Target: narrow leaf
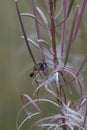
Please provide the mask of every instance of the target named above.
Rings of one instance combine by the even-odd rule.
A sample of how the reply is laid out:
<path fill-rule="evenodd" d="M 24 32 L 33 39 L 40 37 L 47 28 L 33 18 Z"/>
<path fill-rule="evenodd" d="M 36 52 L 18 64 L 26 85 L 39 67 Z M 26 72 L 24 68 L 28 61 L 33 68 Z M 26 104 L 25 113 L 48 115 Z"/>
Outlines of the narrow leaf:
<path fill-rule="evenodd" d="M 23 23 L 21 16 L 21 15 L 17 1 L 15 1 L 17 11 L 20 23 L 22 30 L 25 40 L 25 42 L 26 44 L 31 57 L 34 63 L 35 65 L 36 63 L 36 62 L 31 50 L 31 49 L 28 43 L 27 37 Z"/>
<path fill-rule="evenodd" d="M 69 9 L 68 7 L 67 15 L 67 19 L 69 15 L 73 6 L 75 0 L 70 0 Z"/>
<path fill-rule="evenodd" d="M 64 21 L 62 25 L 61 38 L 61 57 L 63 55 L 65 42 L 65 29 L 66 21 Z M 66 0 L 63 0 L 62 4 L 63 8 L 63 20 L 66 16 Z"/>
<path fill-rule="evenodd" d="M 73 38 L 74 41 L 75 39 L 77 34 L 81 23 L 82 18 L 84 14 L 85 8 L 86 8 L 87 0 L 83 0 L 81 10 L 80 8 L 80 12 L 77 20 L 76 27 Z"/>
<path fill-rule="evenodd" d="M 70 34 L 67 48 L 66 53 L 65 61 L 64 65 L 68 64 L 67 63 L 70 52 L 70 50 L 71 48 L 73 35 L 75 26 L 77 14 L 78 12 L 78 8 L 76 8 L 76 10 L 72 24 L 71 30 Z"/>
<path fill-rule="evenodd" d="M 81 71 L 82 70 L 84 66 L 87 61 L 87 54 L 86 54 L 82 63 L 76 75 L 77 77 Z"/>
<path fill-rule="evenodd" d="M 27 40 L 30 42 L 28 43 L 34 46 L 38 49 L 39 49 L 39 45 L 31 39 L 28 37 L 27 36 Z M 24 36 L 21 37 L 24 39 Z"/>
<path fill-rule="evenodd" d="M 48 25 L 48 21 L 47 21 L 46 17 L 42 11 L 39 7 L 36 7 L 37 10 L 43 21 L 46 25 Z"/>

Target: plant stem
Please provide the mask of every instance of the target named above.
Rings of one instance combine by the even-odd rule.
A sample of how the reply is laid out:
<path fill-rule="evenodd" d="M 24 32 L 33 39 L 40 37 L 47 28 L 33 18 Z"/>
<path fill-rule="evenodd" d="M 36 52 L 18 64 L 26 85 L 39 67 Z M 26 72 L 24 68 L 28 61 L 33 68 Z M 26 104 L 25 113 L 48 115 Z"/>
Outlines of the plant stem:
<path fill-rule="evenodd" d="M 25 40 L 28 50 L 33 61 L 36 66 L 36 62 L 31 50 L 29 43 L 27 39 L 27 37 L 24 27 L 23 23 L 20 12 L 17 1 L 15 1 L 17 11 L 20 23 L 22 30 Z"/>
<path fill-rule="evenodd" d="M 54 19 L 54 10 L 53 1 L 51 0 L 49 0 L 49 4 L 50 12 L 50 21 L 51 21 L 50 25 L 50 29 L 52 41 L 52 47 L 54 55 L 54 57 L 53 62 L 57 64 L 58 63 L 57 59 L 56 46 L 55 32 L 55 28 Z"/>
<path fill-rule="evenodd" d="M 41 40 L 40 28 L 39 29 L 39 24 L 36 18 L 35 20 L 35 24 L 37 36 L 38 41 L 40 38 Z M 31 0 L 32 4 L 33 12 L 35 17 L 37 18 L 37 13 L 36 8 L 34 2 L 34 0 Z M 41 51 L 41 58 L 44 62 L 45 61 L 45 57 L 43 53 Z M 39 42 L 40 51 L 41 50 L 43 50 L 43 46 L 41 42 Z"/>

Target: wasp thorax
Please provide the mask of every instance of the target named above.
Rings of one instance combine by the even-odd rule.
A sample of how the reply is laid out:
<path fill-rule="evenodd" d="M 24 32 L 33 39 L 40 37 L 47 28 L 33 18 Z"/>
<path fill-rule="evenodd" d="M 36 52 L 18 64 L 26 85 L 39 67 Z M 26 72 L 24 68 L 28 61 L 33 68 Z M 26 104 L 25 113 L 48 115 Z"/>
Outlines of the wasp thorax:
<path fill-rule="evenodd" d="M 40 71 L 44 71 L 48 66 L 46 62 L 40 62 L 34 66 L 32 72 L 30 73 L 30 77 L 32 77 L 38 73 Z"/>

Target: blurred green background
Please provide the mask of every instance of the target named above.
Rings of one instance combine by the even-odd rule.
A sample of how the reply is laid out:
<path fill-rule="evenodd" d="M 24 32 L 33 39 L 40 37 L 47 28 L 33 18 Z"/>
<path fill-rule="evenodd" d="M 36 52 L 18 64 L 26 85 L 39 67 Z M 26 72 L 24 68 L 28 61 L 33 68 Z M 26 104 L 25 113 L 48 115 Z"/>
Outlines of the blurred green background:
<path fill-rule="evenodd" d="M 27 93 L 31 95 L 34 88 L 34 86 L 31 90 L 31 80 L 29 77 L 29 72 L 30 72 L 32 67 L 32 63 L 29 54 L 28 56 L 28 51 L 24 42 L 20 37 L 22 34 L 18 18 L 15 6 L 14 0 L 0 0 L 0 130 L 15 130 L 16 128 L 16 119 L 17 113 L 21 106 L 20 95 L 23 93 Z M 87 17 L 86 19 L 87 13 L 87 8 L 86 11 L 84 18 L 84 24 L 81 25 L 82 31 L 81 29 L 80 38 L 75 42 L 80 43 L 75 46 L 74 50 L 77 54 L 77 47 L 78 49 L 78 55 L 82 54 L 81 60 L 87 51 L 87 24 L 86 26 Z M 20 6 L 25 13 L 29 6 L 28 0 L 21 0 L 20 5 Z M 26 21 L 25 20 L 26 24 L 25 26 L 29 27 L 27 31 L 29 32 L 29 28 L 31 31 L 30 33 L 33 33 L 33 27 L 32 20 L 29 24 L 28 22 L 30 21 Z M 87 73 L 85 70 L 84 73 L 83 71 L 84 75 L 85 82 L 87 82 L 86 77 Z M 76 61 L 76 59 L 75 58 L 72 62 Z M 28 11 L 32 9 L 30 7 Z"/>
<path fill-rule="evenodd" d="M 30 86 L 31 87 L 29 79 L 29 69 L 32 67 L 29 67 L 30 59 L 27 49 L 23 41 L 20 37 L 22 35 L 20 26 L 15 6 L 14 0 L 0 0 L 0 130 L 15 130 L 16 128 L 16 118 L 19 108 L 20 110 L 21 104 L 20 99 L 20 95 L 24 92 L 28 93 L 28 92 L 32 93 L 31 92 Z M 27 6 L 28 2 L 28 1 L 24 1 Z M 27 67 L 27 72 L 26 70 Z M 26 3 L 27 2 L 27 4 Z"/>

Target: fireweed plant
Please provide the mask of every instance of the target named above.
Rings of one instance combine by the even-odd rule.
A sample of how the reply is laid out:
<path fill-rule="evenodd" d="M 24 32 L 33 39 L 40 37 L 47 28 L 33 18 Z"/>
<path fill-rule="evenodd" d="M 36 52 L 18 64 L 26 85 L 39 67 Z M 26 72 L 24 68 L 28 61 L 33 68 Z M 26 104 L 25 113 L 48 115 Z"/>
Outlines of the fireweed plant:
<path fill-rule="evenodd" d="M 21 99 L 23 104 L 22 108 L 18 112 L 16 124 L 17 130 L 20 130 L 27 121 L 31 121 L 30 122 L 28 130 L 34 129 L 55 130 L 75 130 L 73 129 L 82 130 L 87 130 L 87 97 L 84 93 L 84 87 L 82 82 L 81 71 L 83 68 L 87 60 L 87 55 L 86 53 L 82 62 L 78 67 L 78 68 L 73 67 L 69 62 L 69 57 L 71 48 L 74 43 L 78 33 L 78 31 L 80 27 L 80 23 L 82 22 L 82 18 L 84 14 L 87 2 L 87 0 L 81 0 L 81 4 L 79 5 L 76 4 L 75 0 L 46 0 L 42 1 L 47 6 L 45 6 L 47 13 L 49 17 L 46 18 L 46 14 L 39 8 L 41 7 L 37 7 L 36 2 L 35 0 L 30 0 L 31 5 L 32 9 L 32 14 L 30 13 L 21 13 L 17 0 L 15 0 L 16 8 L 23 34 L 22 38 L 24 39 L 28 49 L 30 55 L 32 59 L 33 69 L 30 75 L 31 80 L 33 80 L 33 85 L 36 84 L 37 86 L 34 92 L 33 91 L 34 99 L 33 99 L 27 94 L 23 94 L 21 95 Z M 35 21 L 35 31 L 37 35 L 37 42 L 27 36 L 23 22 L 23 17 L 28 17 Z M 33 45 L 38 51 L 40 55 L 40 59 L 36 61 L 33 50 L 31 49 L 31 45 Z M 48 41 L 43 37 L 42 36 L 40 28 L 44 28 L 48 36 Z M 67 35 L 67 22 L 72 14 L 72 23 L 68 25 L 69 27 L 69 32 Z M 23 111 L 25 112 L 26 116 L 22 121 L 20 121 L 20 117 Z M 57 38 L 60 37 L 59 41 L 60 45 L 60 48 L 58 48 Z M 44 93 L 43 97 L 40 93 Z M 44 110 L 48 109 L 48 112 L 44 111 Z M 27 103 L 25 99 L 29 100 L 28 101 Z M 38 0 L 37 2 L 42 2 Z M 49 96 L 46 95 L 48 94 Z"/>

